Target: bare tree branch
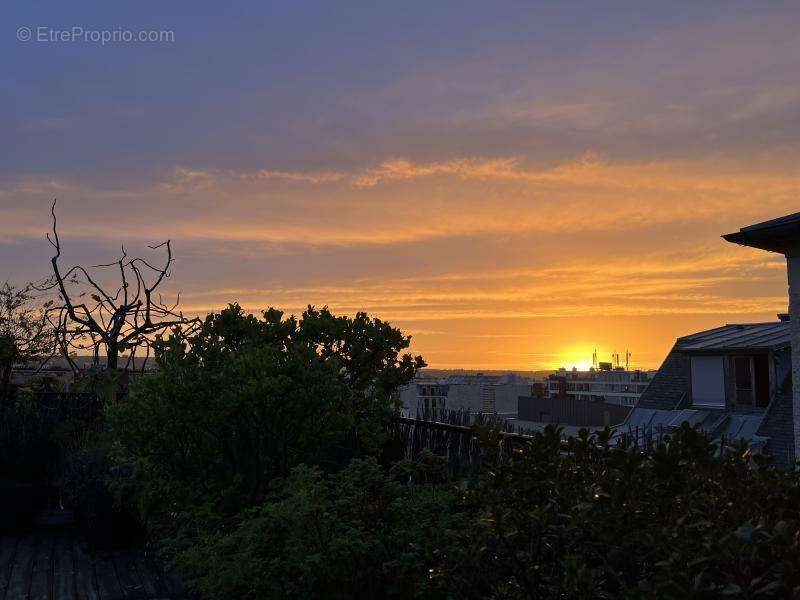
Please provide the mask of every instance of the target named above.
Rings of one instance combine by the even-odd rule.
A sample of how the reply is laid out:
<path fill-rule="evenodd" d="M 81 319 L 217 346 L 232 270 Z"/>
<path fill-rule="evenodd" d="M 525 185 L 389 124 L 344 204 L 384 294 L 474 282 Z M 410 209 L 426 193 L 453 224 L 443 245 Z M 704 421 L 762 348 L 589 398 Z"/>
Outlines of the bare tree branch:
<path fill-rule="evenodd" d="M 118 367 L 120 356 L 127 356 L 125 368 L 135 367 L 137 348 L 145 351 L 145 361 L 150 357 L 152 341 L 172 329 L 177 328 L 188 333 L 200 324 L 198 318 L 189 319 L 177 310 L 180 294 L 175 304 L 167 306 L 157 288 L 169 276 L 173 258 L 170 240 L 148 247 L 152 250 L 165 249 L 164 265 L 158 268 L 142 257 L 130 257 L 123 245 L 120 258 L 112 262 L 97 264 L 87 269 L 79 265 L 63 270 L 60 264 L 62 252 L 54 200 L 51 207 L 52 231 L 45 236 L 55 251 L 51 261 L 53 276 L 36 289 L 57 291 L 58 300 L 46 312 L 48 322 L 55 328 L 59 348 L 73 369 L 78 369 L 72 354 L 89 351 L 99 366 L 101 352 L 105 358 L 105 367 L 112 370 Z M 115 271 L 118 282 L 115 288 L 106 284 L 108 270 Z M 92 302 L 83 299 L 88 295 Z"/>

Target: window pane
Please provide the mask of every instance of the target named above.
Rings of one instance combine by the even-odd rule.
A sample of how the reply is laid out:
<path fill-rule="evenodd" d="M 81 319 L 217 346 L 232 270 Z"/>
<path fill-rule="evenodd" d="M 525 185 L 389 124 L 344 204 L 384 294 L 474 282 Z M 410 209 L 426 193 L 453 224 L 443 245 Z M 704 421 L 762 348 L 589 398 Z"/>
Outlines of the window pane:
<path fill-rule="evenodd" d="M 723 356 L 693 356 L 691 360 L 691 372 L 692 400 L 694 404 L 703 406 L 724 407 L 725 403 Z"/>
<path fill-rule="evenodd" d="M 756 406 L 765 407 L 769 404 L 770 396 L 769 369 L 769 363 L 767 354 L 754 357 L 754 365 Z"/>
<path fill-rule="evenodd" d="M 739 389 L 752 389 L 751 357 L 747 356 L 736 356 L 734 362 L 736 387 Z"/>
<path fill-rule="evenodd" d="M 752 358 L 749 356 L 735 356 L 734 361 L 735 401 L 738 406 L 752 406 L 754 402 L 751 362 Z"/>

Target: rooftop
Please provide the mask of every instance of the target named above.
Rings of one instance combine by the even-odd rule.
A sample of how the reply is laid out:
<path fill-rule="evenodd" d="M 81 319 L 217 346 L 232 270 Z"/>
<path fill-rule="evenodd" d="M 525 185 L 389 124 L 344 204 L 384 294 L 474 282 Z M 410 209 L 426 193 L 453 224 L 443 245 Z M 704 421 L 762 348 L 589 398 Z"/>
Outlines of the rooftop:
<path fill-rule="evenodd" d="M 790 325 L 788 321 L 777 321 L 777 322 L 742 324 L 731 324 L 679 338 L 677 348 L 682 351 L 739 350 L 775 350 L 790 347 Z"/>
<path fill-rule="evenodd" d="M 800 246 L 800 212 L 741 228 L 738 232 L 728 234 L 721 236 L 727 241 L 738 244 L 784 254 Z"/>

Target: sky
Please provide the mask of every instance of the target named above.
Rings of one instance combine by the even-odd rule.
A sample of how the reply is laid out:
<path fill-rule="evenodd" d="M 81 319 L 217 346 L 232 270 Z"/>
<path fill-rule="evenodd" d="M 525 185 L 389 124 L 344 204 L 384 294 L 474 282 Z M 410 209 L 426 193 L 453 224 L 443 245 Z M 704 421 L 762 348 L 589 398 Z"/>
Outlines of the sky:
<path fill-rule="evenodd" d="M 176 260 L 166 292 L 180 293 L 184 311 L 204 313 L 237 301 L 252 312 L 273 306 L 298 314 L 308 303 L 349 314 L 362 310 L 389 321 L 413 336 L 412 348 L 436 368 L 527 370 L 589 365 L 594 348 L 602 359 L 629 349 L 634 367 L 656 368 L 678 336 L 728 323 L 771 320 L 787 306 L 785 262 L 781 256 L 729 245 L 719 235 L 800 209 L 800 6 L 793 2 L 236 2 L 38 2 L 11 0 L 0 5 L 0 278 L 20 283 L 48 274 L 50 249 L 45 240 L 51 201 L 56 197 L 65 263 L 98 264 L 116 258 L 121 243 L 148 256 L 147 244 L 171 238 Z M 155 42 L 102 41 L 101 35 L 124 32 L 157 34 Z"/>

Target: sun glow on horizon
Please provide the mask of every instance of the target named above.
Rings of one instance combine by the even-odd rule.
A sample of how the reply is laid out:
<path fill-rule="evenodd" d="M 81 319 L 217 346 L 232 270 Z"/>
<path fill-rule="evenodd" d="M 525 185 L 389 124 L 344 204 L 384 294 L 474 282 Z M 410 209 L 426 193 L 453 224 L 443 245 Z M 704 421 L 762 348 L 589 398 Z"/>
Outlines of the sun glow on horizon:
<path fill-rule="evenodd" d="M 560 351 L 557 351 L 556 357 L 551 366 L 554 369 L 564 368 L 568 370 L 576 369 L 579 371 L 585 371 L 590 369 L 593 365 L 592 358 L 596 348 L 584 343 L 570 346 Z"/>
<path fill-rule="evenodd" d="M 568 361 L 563 366 L 568 370 L 576 369 L 579 371 L 588 371 L 593 365 L 592 360 L 579 359 L 578 360 Z"/>

